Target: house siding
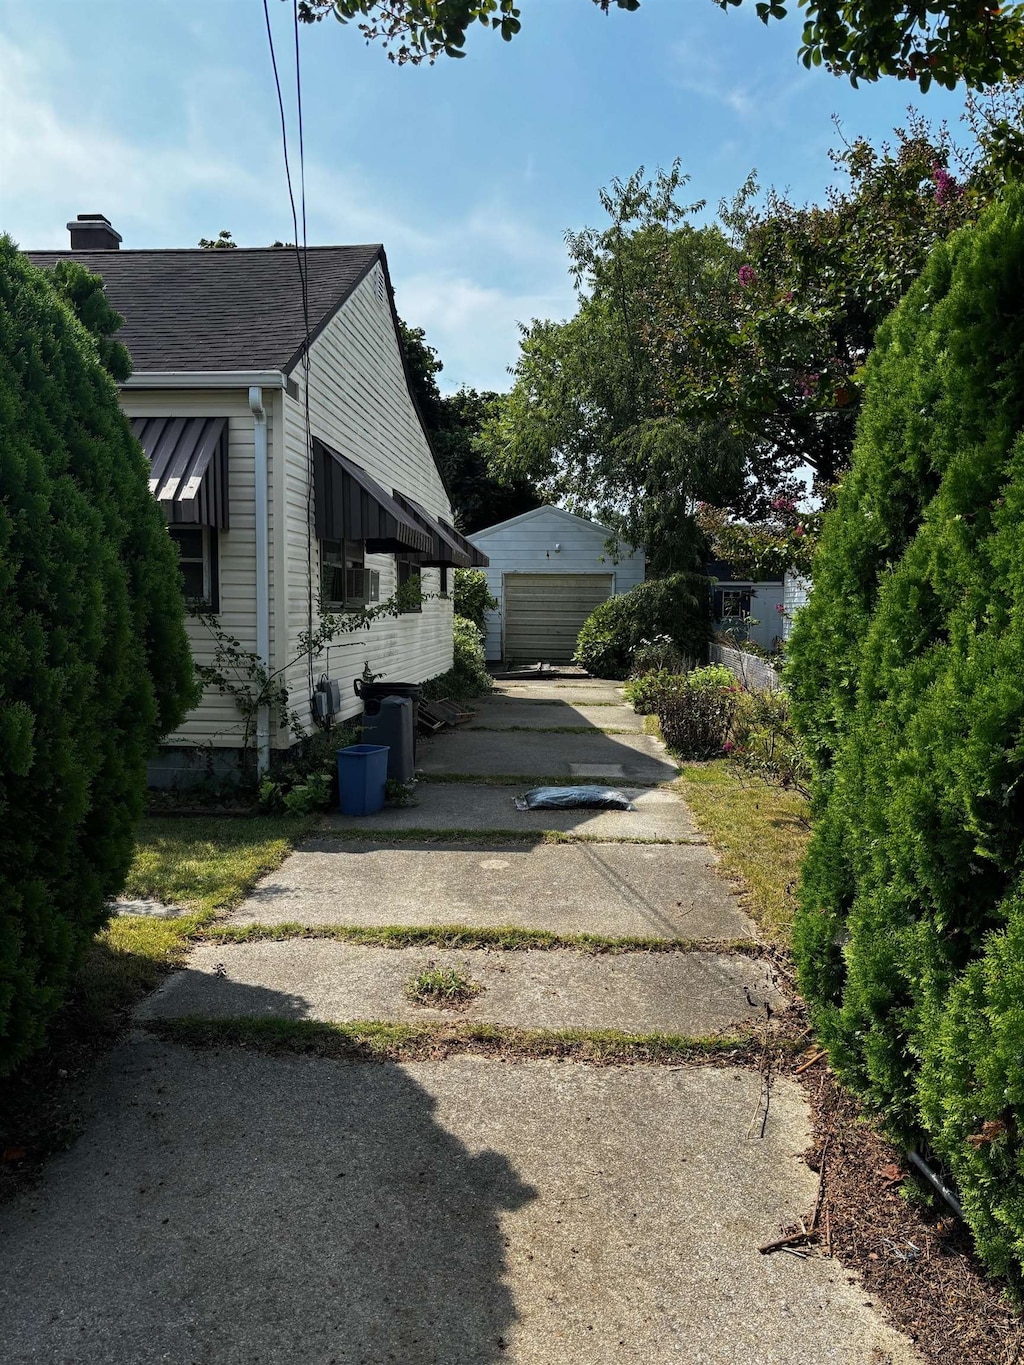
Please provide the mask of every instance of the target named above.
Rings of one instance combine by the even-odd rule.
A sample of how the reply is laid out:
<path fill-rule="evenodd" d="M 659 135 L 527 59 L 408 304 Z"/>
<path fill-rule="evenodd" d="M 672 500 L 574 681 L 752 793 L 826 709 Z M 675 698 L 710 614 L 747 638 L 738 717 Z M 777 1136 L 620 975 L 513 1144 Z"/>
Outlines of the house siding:
<path fill-rule="evenodd" d="M 256 647 L 254 423 L 245 389 L 217 390 L 125 389 L 120 396 L 123 410 L 130 417 L 221 416 L 228 417 L 228 487 L 229 529 L 217 533 L 220 624 L 248 651 Z M 207 689 L 198 707 L 188 714 L 179 730 L 165 739 L 167 745 L 210 746 L 214 748 L 238 748 L 242 735 L 241 719 L 232 700 Z M 195 660 L 204 665 L 213 663 L 214 640 L 209 631 L 194 617 L 187 617 L 186 627 Z M 268 414 L 268 441 L 272 489 L 275 435 L 280 425 L 270 390 L 263 391 Z"/>
<path fill-rule="evenodd" d="M 394 488 L 418 501 L 429 513 L 451 520 L 451 507 L 408 389 L 389 304 L 377 295 L 382 272 L 377 264 L 310 347 L 309 418 L 310 432 L 361 466 L 389 492 Z M 343 717 L 358 715 L 363 709 L 351 685 L 366 665 L 386 680 L 419 682 L 448 670 L 452 663 L 452 605 L 439 597 L 440 573 L 435 567 L 422 570 L 423 591 L 428 595 L 421 612 L 377 620 L 369 629 L 342 637 L 314 662 L 314 678 L 325 674 L 341 682 Z M 305 371 L 300 364 L 292 374 L 299 392 L 284 397 L 284 459 L 277 498 L 286 508 L 275 549 L 287 571 L 277 585 L 275 619 L 286 622 L 287 630 L 274 640 L 276 667 L 284 667 L 309 619 L 310 586 L 314 607 L 319 594 L 319 550 L 315 539 L 304 400 Z M 311 723 L 307 665 L 304 661 L 290 664 L 285 675 L 291 705 L 306 727 Z M 380 572 L 380 600 L 390 597 L 397 589 L 397 566 L 393 555 L 366 555 L 366 566 Z M 312 586 L 308 550 L 311 535 L 313 539 Z"/>
<path fill-rule="evenodd" d="M 490 566 L 484 570 L 490 592 L 499 602 L 499 608 L 487 614 L 486 654 L 489 661 L 501 660 L 503 653 L 504 575 L 516 573 L 541 574 L 613 574 L 612 595 L 627 592 L 645 580 L 645 556 L 639 549 L 613 556 L 607 549 L 608 530 L 599 524 L 568 516 L 551 507 L 542 509 L 473 534 L 469 539 L 490 558 Z"/>
<path fill-rule="evenodd" d="M 796 613 L 807 603 L 811 589 L 811 580 L 791 570 L 787 570 L 784 577 L 783 596 L 782 637 L 785 641 L 790 638 Z"/>

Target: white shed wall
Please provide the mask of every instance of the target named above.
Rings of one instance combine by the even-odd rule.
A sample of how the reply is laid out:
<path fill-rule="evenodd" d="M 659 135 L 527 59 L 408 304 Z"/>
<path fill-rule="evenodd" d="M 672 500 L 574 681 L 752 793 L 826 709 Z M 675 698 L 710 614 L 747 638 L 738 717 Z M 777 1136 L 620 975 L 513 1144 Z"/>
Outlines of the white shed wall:
<path fill-rule="evenodd" d="M 490 567 L 484 570 L 491 593 L 499 602 L 499 609 L 488 613 L 486 651 L 488 661 L 501 660 L 503 650 L 503 575 L 512 573 L 551 574 L 613 573 L 613 595 L 625 593 L 645 580 L 646 569 L 643 551 L 622 546 L 618 556 L 612 556 L 607 550 L 608 530 L 599 524 L 567 515 L 554 508 L 543 508 L 473 534 L 468 539 L 490 557 Z"/>
<path fill-rule="evenodd" d="M 791 635 L 794 617 L 801 607 L 807 603 L 811 589 L 811 580 L 791 570 L 787 570 L 784 576 L 783 595 L 782 635 L 784 640 L 788 640 Z"/>
<path fill-rule="evenodd" d="M 452 509 L 408 390 L 389 304 L 378 297 L 378 263 L 311 346 L 309 382 L 310 426 L 313 434 L 361 466 L 389 493 L 396 489 L 418 501 L 430 514 L 452 520 Z M 376 621 L 369 629 L 343 637 L 314 662 L 314 674 L 338 678 L 342 685 L 343 717 L 358 714 L 362 708 L 351 685 L 366 664 L 386 679 L 418 682 L 448 670 L 452 663 L 452 608 L 450 599 L 439 599 L 440 570 L 431 567 L 422 571 L 423 592 L 431 596 L 420 612 Z M 307 628 L 309 592 L 308 535 L 313 535 L 313 601 L 319 595 L 319 551 L 315 538 L 306 438 L 304 394 L 305 376 L 301 366 L 293 373 L 299 396 L 285 396 L 285 458 L 278 495 L 287 512 L 278 531 L 277 554 L 288 570 L 276 587 L 276 619 L 287 622 L 287 631 L 273 642 L 280 667 L 294 655 L 298 634 Z M 291 704 L 305 724 L 310 724 L 306 662 L 290 664 L 286 675 Z M 380 571 L 380 596 L 383 601 L 397 589 L 397 566 L 392 555 L 367 555 L 366 567 Z"/>

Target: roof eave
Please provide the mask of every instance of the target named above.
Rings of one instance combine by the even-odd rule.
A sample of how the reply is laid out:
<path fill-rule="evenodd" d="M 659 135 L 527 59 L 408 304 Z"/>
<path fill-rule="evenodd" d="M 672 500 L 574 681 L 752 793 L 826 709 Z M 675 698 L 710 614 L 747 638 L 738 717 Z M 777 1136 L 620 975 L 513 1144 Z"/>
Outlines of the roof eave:
<path fill-rule="evenodd" d="M 285 389 L 287 382 L 286 375 L 281 370 L 237 371 L 136 371 L 120 385 L 124 389 L 229 389 L 255 387 L 276 388 Z"/>

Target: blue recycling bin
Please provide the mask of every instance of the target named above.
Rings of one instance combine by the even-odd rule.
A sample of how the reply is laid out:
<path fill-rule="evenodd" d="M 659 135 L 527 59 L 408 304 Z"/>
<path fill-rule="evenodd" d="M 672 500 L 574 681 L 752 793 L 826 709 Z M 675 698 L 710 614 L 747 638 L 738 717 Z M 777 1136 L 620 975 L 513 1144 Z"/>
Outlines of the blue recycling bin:
<path fill-rule="evenodd" d="M 371 815 L 382 809 L 385 799 L 389 746 L 358 744 L 337 751 L 339 806 L 341 813 L 351 816 Z"/>

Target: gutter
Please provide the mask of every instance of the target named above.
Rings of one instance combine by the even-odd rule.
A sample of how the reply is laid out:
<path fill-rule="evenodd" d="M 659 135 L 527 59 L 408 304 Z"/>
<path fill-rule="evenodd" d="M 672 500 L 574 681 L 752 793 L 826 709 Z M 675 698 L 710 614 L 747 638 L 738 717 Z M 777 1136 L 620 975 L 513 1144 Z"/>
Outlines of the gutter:
<path fill-rule="evenodd" d="M 285 374 L 279 370 L 263 371 L 135 371 L 119 387 L 130 389 L 198 389 L 267 388 L 284 389 L 288 383 Z"/>
<path fill-rule="evenodd" d="M 268 464 L 268 438 L 266 410 L 263 405 L 263 390 L 259 384 L 248 385 L 248 402 L 254 421 L 255 548 L 256 564 L 256 652 L 268 676 L 270 671 L 269 537 Z M 265 705 L 258 710 L 256 731 L 257 749 L 257 776 L 262 777 L 270 768 L 270 727 L 269 706 Z"/>

